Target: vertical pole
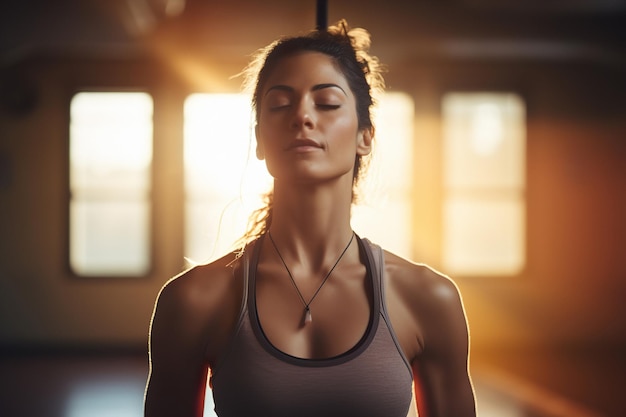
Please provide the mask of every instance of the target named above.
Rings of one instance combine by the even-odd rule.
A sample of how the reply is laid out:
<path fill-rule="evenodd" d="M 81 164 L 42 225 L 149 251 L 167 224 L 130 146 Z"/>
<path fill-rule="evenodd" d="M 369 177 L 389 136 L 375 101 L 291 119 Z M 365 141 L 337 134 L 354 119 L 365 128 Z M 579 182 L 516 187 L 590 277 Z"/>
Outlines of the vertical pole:
<path fill-rule="evenodd" d="M 317 4 L 316 29 L 319 31 L 323 31 L 327 30 L 328 24 L 328 19 L 327 15 L 328 13 L 327 0 L 317 0 Z"/>

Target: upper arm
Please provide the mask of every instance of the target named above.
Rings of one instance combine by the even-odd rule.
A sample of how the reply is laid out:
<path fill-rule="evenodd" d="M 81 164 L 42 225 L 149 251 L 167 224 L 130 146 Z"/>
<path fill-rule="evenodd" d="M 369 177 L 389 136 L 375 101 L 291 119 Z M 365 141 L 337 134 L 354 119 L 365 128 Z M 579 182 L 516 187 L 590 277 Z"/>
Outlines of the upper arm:
<path fill-rule="evenodd" d="M 145 417 L 168 416 L 177 416 L 194 417 L 202 415 L 207 368 L 204 350 L 206 323 L 195 314 L 193 305 L 188 298 L 185 283 L 174 280 L 165 286 L 159 295 L 152 318 L 149 340 L 150 374 L 146 391 L 145 406 Z"/>
<path fill-rule="evenodd" d="M 412 362 L 415 379 L 415 389 L 419 415 L 425 417 L 475 417 L 475 403 L 473 390 L 468 370 L 469 335 L 465 314 L 458 289 L 449 279 L 429 271 L 430 277 L 420 297 L 419 315 L 418 319 L 422 330 L 423 350 Z"/>

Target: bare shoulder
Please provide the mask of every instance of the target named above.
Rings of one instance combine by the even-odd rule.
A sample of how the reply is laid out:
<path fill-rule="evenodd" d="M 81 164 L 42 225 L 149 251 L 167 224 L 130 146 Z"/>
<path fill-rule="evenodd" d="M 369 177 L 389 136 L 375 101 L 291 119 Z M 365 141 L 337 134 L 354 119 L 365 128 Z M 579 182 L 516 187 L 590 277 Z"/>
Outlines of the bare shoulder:
<path fill-rule="evenodd" d="M 388 285 L 406 295 L 411 301 L 423 306 L 429 306 L 433 308 L 445 308 L 445 306 L 451 304 L 455 305 L 459 303 L 459 290 L 455 283 L 447 276 L 424 264 L 416 263 L 412 262 L 386 251 L 385 254 L 385 262 L 386 272 L 388 279 Z"/>
<path fill-rule="evenodd" d="M 385 270 L 387 282 L 387 290 L 388 309 L 395 320 L 394 324 L 409 358 L 415 359 L 427 352 L 438 355 L 454 346 L 463 350 L 467 343 L 467 323 L 459 289 L 452 279 L 424 264 L 414 263 L 385 251 Z"/>
<path fill-rule="evenodd" d="M 218 357 L 230 335 L 239 313 L 243 291 L 241 276 L 241 261 L 232 253 L 209 264 L 195 266 L 170 279 L 162 288 L 156 303 L 152 324 L 152 340 L 154 344 L 172 345 L 170 340 L 177 340 L 189 348 L 206 351 L 210 361 Z"/>
<path fill-rule="evenodd" d="M 227 296 L 229 291 L 235 290 L 236 271 L 239 267 L 239 260 L 235 259 L 235 254 L 229 254 L 224 257 L 208 264 L 196 265 L 179 274 L 168 281 L 163 287 L 159 296 L 160 301 L 169 301 L 181 304 L 180 307 L 196 309 L 208 308 L 212 305 Z"/>
<path fill-rule="evenodd" d="M 199 312 L 213 309 L 226 299 L 230 298 L 232 292 L 237 290 L 240 286 L 236 277 L 240 262 L 235 259 L 235 255 L 231 253 L 220 259 L 208 264 L 194 266 L 169 280 L 163 287 L 159 296 L 159 304 L 168 305 L 172 304 L 179 311 Z"/>

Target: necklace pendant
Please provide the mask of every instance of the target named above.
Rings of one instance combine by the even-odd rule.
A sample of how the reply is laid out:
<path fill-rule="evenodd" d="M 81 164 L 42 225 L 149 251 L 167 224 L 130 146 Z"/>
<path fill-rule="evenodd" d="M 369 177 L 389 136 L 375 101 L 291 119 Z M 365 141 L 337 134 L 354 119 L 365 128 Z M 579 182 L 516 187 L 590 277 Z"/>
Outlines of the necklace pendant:
<path fill-rule="evenodd" d="M 310 309 L 307 307 L 305 310 L 305 314 L 304 323 L 305 325 L 311 322 L 312 322 L 312 317 Z"/>

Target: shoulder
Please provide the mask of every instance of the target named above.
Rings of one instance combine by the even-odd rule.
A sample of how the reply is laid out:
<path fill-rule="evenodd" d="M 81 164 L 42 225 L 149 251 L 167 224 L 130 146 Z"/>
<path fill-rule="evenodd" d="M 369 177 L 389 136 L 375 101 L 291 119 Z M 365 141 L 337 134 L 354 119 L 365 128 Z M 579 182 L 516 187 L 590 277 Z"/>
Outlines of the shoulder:
<path fill-rule="evenodd" d="M 241 295 L 240 262 L 232 253 L 210 264 L 192 267 L 171 279 L 164 285 L 159 294 L 150 326 L 149 345 L 150 370 L 148 387 L 146 393 L 146 415 L 196 415 L 197 405 L 202 403 L 206 378 L 207 367 L 213 367 L 221 355 L 225 350 L 241 306 Z"/>
<path fill-rule="evenodd" d="M 388 297 L 392 297 L 393 301 L 402 305 L 403 309 L 409 317 L 422 349 L 435 348 L 439 350 L 452 343 L 458 346 L 463 346 L 467 337 L 467 325 L 460 292 L 454 281 L 444 274 L 424 264 L 414 263 L 385 251 L 385 269 L 388 292 Z"/>
<path fill-rule="evenodd" d="M 209 264 L 194 266 L 171 279 L 164 285 L 159 294 L 152 319 L 151 336 L 153 343 L 168 346 L 175 340 L 182 346 L 199 351 L 205 349 L 211 361 L 218 356 L 234 328 L 240 310 L 243 291 L 243 283 L 241 277 L 242 259 L 237 259 L 234 253 Z M 206 335 L 211 335 L 208 341 Z"/>
<path fill-rule="evenodd" d="M 194 266 L 172 278 L 162 287 L 158 299 L 159 305 L 176 307 L 182 311 L 188 310 L 207 309 L 216 304 L 231 292 L 237 289 L 237 273 L 240 268 L 241 261 L 235 258 L 235 254 L 231 253 L 220 259 L 208 264 Z"/>
<path fill-rule="evenodd" d="M 444 306 L 447 304 L 457 304 L 459 300 L 459 291 L 457 286 L 451 278 L 427 265 L 412 262 L 386 251 L 385 252 L 385 269 L 389 285 L 400 291 L 413 301 L 419 301 L 422 305 L 427 304 L 435 308 Z"/>

